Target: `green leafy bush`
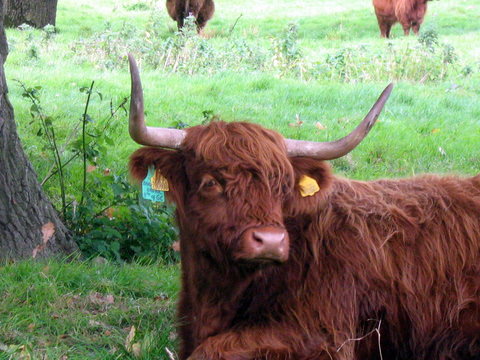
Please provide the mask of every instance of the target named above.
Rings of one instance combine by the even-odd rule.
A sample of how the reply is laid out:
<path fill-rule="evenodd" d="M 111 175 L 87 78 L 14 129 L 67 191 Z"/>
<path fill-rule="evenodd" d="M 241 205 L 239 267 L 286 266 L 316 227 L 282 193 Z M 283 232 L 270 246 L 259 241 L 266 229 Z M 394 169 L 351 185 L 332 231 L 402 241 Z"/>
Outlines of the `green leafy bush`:
<path fill-rule="evenodd" d="M 173 222 L 172 209 L 167 206 L 155 207 L 149 204 L 140 204 L 132 202 L 129 206 L 123 205 L 117 208 L 110 208 L 100 215 L 94 214 L 89 207 L 82 208 L 69 223 L 70 227 L 75 230 L 75 238 L 84 255 L 88 257 L 101 256 L 112 260 L 121 261 L 135 259 L 146 259 L 150 261 L 160 261 L 164 263 L 172 263 L 177 261 L 178 257 L 171 246 L 178 236 Z M 112 210 L 109 217 L 109 210 Z"/>
<path fill-rule="evenodd" d="M 19 81 L 24 97 L 30 101 L 31 126 L 38 126 L 37 134 L 44 144 L 41 150 L 50 156 L 52 165 L 42 183 L 68 228 L 72 230 L 76 242 L 86 257 L 100 256 L 116 261 L 129 261 L 133 259 L 143 259 L 168 263 L 176 261 L 177 257 L 171 246 L 178 236 L 173 221 L 173 209 L 165 205 L 157 205 L 141 199 L 137 189 L 128 183 L 125 173 L 115 174 L 101 163 L 109 147 L 115 145 L 109 130 L 117 118 L 117 113 L 124 108 L 127 99 L 122 99 L 115 109 L 110 101 L 110 113 L 105 119 L 97 120 L 89 116 L 89 107 L 93 94 L 98 101 L 103 101 L 103 94 L 94 90 L 94 83 L 89 87 L 82 87 L 78 90 L 87 97 L 83 113 L 67 132 L 67 136 L 59 136 L 55 117 L 47 115 L 42 105 L 42 86 L 29 87 Z M 57 180 L 52 184 L 51 179 Z"/>
<path fill-rule="evenodd" d="M 367 45 L 361 45 L 343 48 L 333 54 L 327 55 L 325 63 L 316 63 L 316 72 L 313 76 L 317 78 L 325 78 L 349 82 L 389 80 L 410 80 L 423 82 L 443 80 L 454 74 L 461 74 L 462 66 L 458 62 L 458 58 L 452 45 L 441 43 L 438 39 L 438 34 L 433 30 L 422 33 L 418 38 L 418 43 L 404 42 L 388 42 L 385 48 L 375 50 Z"/>
<path fill-rule="evenodd" d="M 229 37 L 228 41 L 219 43 L 211 41 L 197 34 L 194 17 L 187 18 L 184 27 L 179 31 L 165 38 L 161 30 L 162 24 L 157 15 L 152 14 L 149 24 L 144 31 L 125 24 L 120 31 L 113 32 L 109 27 L 103 32 L 74 44 L 75 52 L 106 68 L 126 67 L 125 54 L 129 52 L 134 54 L 142 63 L 164 72 L 176 72 L 188 74 L 212 74 L 227 70 L 246 72 L 257 71 L 272 72 L 281 77 L 293 77 L 305 80 L 331 80 L 349 82 L 394 80 L 429 81 L 443 80 L 451 76 L 467 76 L 471 73 L 466 66 L 460 63 L 453 46 L 441 42 L 435 30 L 427 30 L 421 33 L 417 42 L 407 41 L 386 42 L 384 47 L 362 44 L 343 48 L 327 55 L 323 61 L 310 61 L 306 59 L 299 43 L 299 29 L 297 24 L 290 24 L 276 37 L 271 37 L 271 48 L 260 47 L 254 41 L 238 36 Z"/>

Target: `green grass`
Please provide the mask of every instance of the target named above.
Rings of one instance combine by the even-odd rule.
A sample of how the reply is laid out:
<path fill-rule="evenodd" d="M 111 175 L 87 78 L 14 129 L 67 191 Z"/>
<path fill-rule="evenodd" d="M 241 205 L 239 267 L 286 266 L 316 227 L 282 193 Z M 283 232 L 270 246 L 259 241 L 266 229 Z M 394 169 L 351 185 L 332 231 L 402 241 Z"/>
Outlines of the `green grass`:
<path fill-rule="evenodd" d="M 126 359 L 135 358 L 126 346 L 126 339 L 133 325 L 135 329 L 135 336 L 130 343 L 140 345 L 142 359 L 168 359 L 165 347 L 174 350 L 175 346 L 174 311 L 174 304 L 178 287 L 178 272 L 175 266 L 142 265 L 132 264 L 122 266 L 89 262 L 68 262 L 54 260 L 47 262 L 23 262 L 0 266 L 0 359 L 31 359 L 60 359 Z"/>
<path fill-rule="evenodd" d="M 222 69 L 213 74 L 189 74 L 167 72 L 146 66 L 142 68 L 147 113 L 150 124 L 170 126 L 179 120 L 192 126 L 202 121 L 202 111 L 210 110 L 225 120 L 246 120 L 260 123 L 277 130 L 288 137 L 324 140 L 334 139 L 350 131 L 366 112 L 384 86 L 392 79 L 387 69 L 369 63 L 369 57 L 384 53 L 390 45 L 404 50 L 418 46 L 417 38 L 402 37 L 400 26 L 396 26 L 391 41 L 380 39 L 371 3 L 359 0 L 340 4 L 331 1 L 267 0 L 252 8 L 247 2 L 217 1 L 216 15 L 206 28 L 207 41 L 218 50 L 233 40 L 227 36 L 235 20 L 242 14 L 233 32 L 233 38 L 245 40 L 251 46 L 269 52 L 273 38 L 281 39 L 288 22 L 298 22 L 298 43 L 304 63 L 324 66 L 327 55 L 336 56 L 345 49 L 352 49 L 351 77 L 344 79 L 335 77 L 305 80 L 287 74 L 279 79 L 278 69 L 228 71 Z M 472 19 L 480 15 L 480 1 L 452 1 L 431 2 L 423 29 L 436 29 L 440 42 L 451 44 L 457 53 L 459 69 L 470 66 L 471 74 L 466 77 L 456 72 L 442 79 L 422 81 L 423 73 L 409 75 L 408 80 L 399 81 L 379 123 L 365 142 L 344 161 L 337 161 L 341 174 L 363 179 L 387 176 L 402 176 L 426 172 L 453 172 L 473 174 L 479 171 L 480 146 L 480 111 L 478 106 L 480 82 L 480 31 Z M 126 24 L 137 27 L 141 41 L 145 32 L 155 24 L 159 38 L 171 39 L 174 24 L 168 17 L 161 3 L 145 2 L 141 12 L 128 10 L 136 1 L 117 2 L 108 0 L 95 2 L 66 0 L 59 5 L 57 21 L 58 34 L 47 40 L 41 31 L 7 30 L 11 51 L 6 64 L 6 71 L 10 86 L 10 94 L 25 147 L 41 178 L 52 165 L 36 134 L 38 128 L 30 123 L 29 105 L 21 95 L 21 89 L 12 80 L 17 79 L 31 86 L 41 85 L 43 106 L 48 114 L 53 116 L 61 138 L 66 138 L 82 115 L 85 97 L 77 90 L 95 80 L 97 90 L 105 96 L 103 101 L 95 97 L 91 105 L 91 115 L 99 120 L 108 116 L 109 98 L 116 104 L 129 95 L 129 82 L 125 57 L 116 59 L 113 70 L 105 70 L 102 55 L 95 55 L 99 48 L 91 49 L 88 59 L 78 46 L 79 39 L 91 41 L 108 26 L 117 32 Z M 110 132 L 119 144 L 102 159 L 103 165 L 124 174 L 127 156 L 136 146 L 128 138 L 125 115 L 121 115 Z M 379 75 L 371 81 L 356 75 L 379 68 Z M 305 122 L 301 128 L 292 128 L 287 125 L 295 121 L 296 113 Z M 314 125 L 317 121 L 326 126 L 326 130 L 316 131 Z M 356 65 L 357 50 L 362 52 L 364 59 Z M 37 56 L 32 58 L 28 54 L 32 47 L 36 48 Z M 360 43 L 367 50 L 358 50 Z M 74 179 L 78 171 L 72 170 Z"/>
<path fill-rule="evenodd" d="M 5 66 L 10 95 L 23 145 L 41 180 L 52 166 L 51 155 L 37 135 L 39 124 L 31 122 L 30 107 L 14 78 L 30 86 L 41 85 L 42 108 L 52 117 L 59 142 L 65 141 L 80 122 L 87 96 L 78 90 L 95 80 L 95 89 L 104 96 L 93 95 L 89 113 L 97 123 L 108 117 L 111 101 L 114 106 L 129 96 L 129 78 L 125 53 L 132 50 L 141 64 L 147 118 L 150 125 L 171 126 L 178 122 L 194 125 L 202 123 L 204 111 L 210 111 L 227 121 L 248 120 L 275 129 L 287 137 L 314 140 L 332 140 L 347 134 L 362 119 L 388 82 L 395 81 L 396 85 L 379 122 L 364 142 L 348 156 L 332 162 L 337 175 L 358 179 L 407 176 L 429 172 L 472 175 L 480 172 L 480 29 L 480 0 L 446 0 L 430 2 L 422 31 L 434 30 L 439 42 L 433 54 L 421 47 L 416 37 L 403 37 L 400 25 L 395 26 L 390 40 L 381 39 L 370 1 L 356 0 L 341 3 L 331 0 L 265 0 L 261 2 L 216 0 L 216 15 L 207 26 L 204 39 L 193 38 L 183 49 L 185 56 L 191 56 L 201 45 L 210 51 L 212 62 L 174 70 L 170 65 L 155 67 L 152 61 L 166 54 L 158 49 L 169 41 L 180 41 L 174 34 L 175 24 L 166 14 L 163 1 L 107 0 L 62 0 L 58 5 L 57 32 L 53 36 L 39 30 L 7 30 L 10 52 Z M 129 327 L 134 325 L 138 331 L 135 341 L 142 345 L 142 359 L 167 359 L 164 346 L 173 347 L 173 303 L 178 287 L 178 269 L 151 265 L 93 265 L 88 262 L 52 262 L 46 263 L 21 262 L 0 267 L 0 359 L 19 358 L 23 350 L 35 359 L 60 359 L 64 354 L 70 359 L 112 359 L 133 357 L 124 347 Z M 109 168 L 117 176 L 125 176 L 128 155 L 138 147 L 128 136 L 126 114 L 119 111 L 107 133 L 116 142 L 97 158 L 100 168 Z M 290 22 L 298 23 L 298 40 L 290 43 L 289 50 L 297 50 L 295 61 L 289 64 L 275 62 L 275 45 L 287 38 L 285 30 Z M 68 200 L 78 200 L 82 164 L 76 163 L 65 172 L 73 190 Z M 44 186 L 58 206 L 58 188 L 53 179 Z M 453 47 L 456 57 L 451 64 L 445 62 L 444 43 Z M 95 304 L 92 295 L 99 293 L 100 299 L 113 294 L 114 304 Z M 290 126 L 298 117 L 304 122 L 300 127 Z M 326 128 L 319 131 L 317 121 Z M 227 50 L 234 45 L 237 52 Z"/>

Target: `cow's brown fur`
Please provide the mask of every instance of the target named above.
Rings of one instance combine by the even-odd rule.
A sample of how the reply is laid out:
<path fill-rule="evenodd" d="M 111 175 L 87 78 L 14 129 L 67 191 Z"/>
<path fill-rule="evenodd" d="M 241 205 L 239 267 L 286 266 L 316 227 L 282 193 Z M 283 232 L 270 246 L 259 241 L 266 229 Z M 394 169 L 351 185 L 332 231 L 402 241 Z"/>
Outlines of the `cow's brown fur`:
<path fill-rule="evenodd" d="M 177 204 L 177 217 L 181 235 L 182 285 L 179 306 L 180 359 L 204 360 L 313 360 L 330 359 L 351 360 L 380 359 L 380 351 L 384 359 L 463 360 L 480 359 L 480 176 L 470 178 L 427 176 L 398 180 L 354 181 L 333 176 L 327 163 L 307 157 L 287 158 L 283 138 L 278 134 L 254 124 L 213 122 L 209 125 L 189 128 L 181 150 L 173 151 L 155 148 L 142 148 L 132 155 L 130 166 L 133 177 L 139 180 L 145 177 L 148 165 L 154 164 L 169 181 L 171 188 L 168 197 Z M 247 227 L 273 224 L 287 229 L 290 241 L 289 259 L 281 264 L 268 264 L 237 260 L 235 255 L 240 245 L 241 234 Z M 304 175 L 315 178 L 321 190 L 311 197 L 301 197 L 298 180 Z M 205 187 L 205 178 L 217 180 Z"/>
<path fill-rule="evenodd" d="M 373 0 L 373 4 L 382 36 L 388 38 L 390 35 L 391 26 L 399 21 L 403 28 L 405 35 L 409 35 L 410 29 L 413 29 L 414 33 L 418 34 L 421 25 L 427 10 L 427 0 Z"/>
<path fill-rule="evenodd" d="M 184 19 L 190 15 L 192 15 L 196 20 L 198 30 L 201 31 L 209 20 L 213 17 L 214 12 L 215 8 L 213 0 L 167 0 L 166 3 L 167 10 L 171 18 L 176 21 L 179 29 L 183 27 L 184 23 Z"/>

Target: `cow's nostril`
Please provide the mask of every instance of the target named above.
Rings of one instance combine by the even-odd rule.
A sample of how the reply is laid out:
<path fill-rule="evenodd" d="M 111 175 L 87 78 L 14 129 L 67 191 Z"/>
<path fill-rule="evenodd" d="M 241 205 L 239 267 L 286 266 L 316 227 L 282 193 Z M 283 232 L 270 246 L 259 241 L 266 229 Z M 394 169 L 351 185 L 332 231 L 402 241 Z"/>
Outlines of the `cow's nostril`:
<path fill-rule="evenodd" d="M 283 262 L 287 260 L 288 256 L 289 241 L 288 240 L 288 234 L 284 228 L 272 226 L 265 226 L 261 227 L 251 228 L 246 230 L 242 238 L 245 253 L 241 255 L 251 260 L 258 259 L 265 261 L 268 260 Z"/>
<path fill-rule="evenodd" d="M 262 238 L 262 234 L 258 232 L 253 232 L 252 237 L 253 235 L 253 240 L 259 244 L 262 244 L 264 242 Z"/>
<path fill-rule="evenodd" d="M 285 232 L 283 231 L 255 231 L 251 234 L 254 240 L 258 245 L 262 245 L 268 247 L 274 247 L 279 246 L 284 242 L 285 236 Z"/>

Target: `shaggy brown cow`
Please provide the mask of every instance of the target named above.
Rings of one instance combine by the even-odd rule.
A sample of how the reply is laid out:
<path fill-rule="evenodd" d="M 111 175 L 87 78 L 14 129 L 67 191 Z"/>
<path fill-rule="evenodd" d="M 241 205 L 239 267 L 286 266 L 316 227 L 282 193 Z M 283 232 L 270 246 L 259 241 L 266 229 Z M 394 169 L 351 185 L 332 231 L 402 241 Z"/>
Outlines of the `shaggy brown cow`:
<path fill-rule="evenodd" d="M 409 35 L 410 29 L 413 29 L 414 33 L 418 34 L 419 30 L 424 18 L 427 8 L 427 0 L 373 0 L 373 4 L 382 36 L 383 37 L 389 38 L 392 25 L 399 21 L 403 28 L 405 35 Z"/>
<path fill-rule="evenodd" d="M 171 18 L 177 22 L 178 29 L 182 28 L 184 24 L 184 19 L 189 16 L 193 16 L 196 20 L 198 31 L 201 31 L 204 27 L 206 25 L 207 21 L 211 19 L 214 13 L 215 8 L 213 0 L 167 0 L 166 3 L 167 10 Z"/>
<path fill-rule="evenodd" d="M 138 143 L 176 149 L 148 147 L 137 150 L 131 157 L 130 167 L 132 176 L 140 181 L 145 177 L 149 166 L 154 165 L 169 182 L 169 198 L 176 204 L 181 246 L 182 280 L 179 308 L 180 360 L 345 360 L 386 359 L 425 360 L 480 359 L 480 176 L 470 178 L 427 176 L 400 180 L 356 181 L 335 177 L 324 160 L 342 156 L 358 144 L 374 123 L 391 89 L 387 88 L 364 121 L 350 136 L 333 143 L 315 143 L 287 140 L 277 133 L 254 124 L 239 122 L 216 122 L 184 130 L 145 128 L 143 117 L 143 100 L 138 70 L 131 58 L 132 92 L 130 133 Z"/>

